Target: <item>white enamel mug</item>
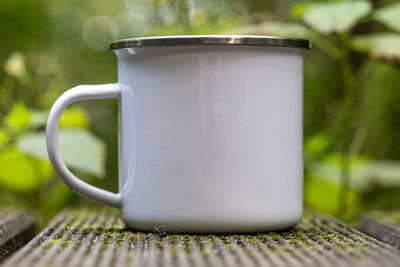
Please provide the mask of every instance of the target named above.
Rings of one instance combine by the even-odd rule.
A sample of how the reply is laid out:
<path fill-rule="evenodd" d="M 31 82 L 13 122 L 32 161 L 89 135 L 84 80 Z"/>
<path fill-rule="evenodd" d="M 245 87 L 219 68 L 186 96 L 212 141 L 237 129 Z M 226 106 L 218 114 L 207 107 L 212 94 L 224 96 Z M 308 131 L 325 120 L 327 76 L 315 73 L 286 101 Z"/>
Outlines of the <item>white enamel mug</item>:
<path fill-rule="evenodd" d="M 156 227 L 175 232 L 252 232 L 285 229 L 297 223 L 302 216 L 303 196 L 302 131 L 303 101 L 303 55 L 310 46 L 309 41 L 301 39 L 264 36 L 178 36 L 133 38 L 114 42 L 111 46 L 118 58 L 118 84 L 80 85 L 65 92 L 54 104 L 50 112 L 47 125 L 47 146 L 50 159 L 58 176 L 76 193 L 90 200 L 120 209 L 126 225 L 135 229 L 152 231 Z M 69 171 L 61 157 L 57 137 L 59 119 L 64 109 L 73 102 L 80 100 L 114 98 L 119 99 L 120 119 L 119 167 L 119 193 L 112 193 L 95 187 L 80 180 Z"/>

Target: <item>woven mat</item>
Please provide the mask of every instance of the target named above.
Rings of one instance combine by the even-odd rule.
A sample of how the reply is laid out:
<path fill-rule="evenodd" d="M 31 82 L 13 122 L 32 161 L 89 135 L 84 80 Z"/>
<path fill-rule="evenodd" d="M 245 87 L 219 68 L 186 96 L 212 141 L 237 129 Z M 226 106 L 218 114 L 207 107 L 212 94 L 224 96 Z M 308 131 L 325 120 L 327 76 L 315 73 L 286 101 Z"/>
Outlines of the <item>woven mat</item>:
<path fill-rule="evenodd" d="M 250 234 L 194 235 L 167 234 L 158 229 L 153 233 L 139 232 L 127 229 L 120 220 L 117 212 L 99 209 L 85 209 L 65 210 L 39 235 L 6 262 L 6 266 L 141 266 L 285 266 L 400 266 L 400 253 L 390 246 L 365 235 L 332 218 L 312 212 L 306 212 L 301 222 L 294 228 L 286 231 Z"/>

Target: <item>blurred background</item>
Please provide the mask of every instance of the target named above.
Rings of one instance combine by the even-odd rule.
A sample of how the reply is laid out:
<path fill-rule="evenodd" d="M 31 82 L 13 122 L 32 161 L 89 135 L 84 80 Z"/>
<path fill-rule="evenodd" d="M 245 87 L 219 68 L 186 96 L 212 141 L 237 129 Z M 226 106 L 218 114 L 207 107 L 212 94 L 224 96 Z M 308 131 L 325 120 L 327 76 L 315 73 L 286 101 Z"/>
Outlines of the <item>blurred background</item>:
<path fill-rule="evenodd" d="M 122 38 L 157 35 L 198 34 L 260 34 L 299 37 L 310 39 L 314 48 L 305 55 L 304 129 L 305 206 L 329 213 L 350 222 L 364 211 L 371 209 L 393 209 L 400 206 L 400 5 L 396 0 L 349 1 L 241 0 L 117 0 L 113 1 L 103 0 L 2 0 L 0 11 L 0 205 L 23 206 L 32 210 L 43 224 L 63 207 L 86 202 L 61 183 L 56 177 L 48 160 L 45 146 L 44 129 L 49 109 L 58 96 L 67 89 L 80 84 L 93 84 L 117 82 L 116 56 L 108 50 L 109 42 Z M 78 176 L 95 185 L 117 191 L 117 102 L 112 100 L 82 102 L 72 106 L 63 114 L 60 124 L 60 140 L 62 153 L 68 165 Z"/>

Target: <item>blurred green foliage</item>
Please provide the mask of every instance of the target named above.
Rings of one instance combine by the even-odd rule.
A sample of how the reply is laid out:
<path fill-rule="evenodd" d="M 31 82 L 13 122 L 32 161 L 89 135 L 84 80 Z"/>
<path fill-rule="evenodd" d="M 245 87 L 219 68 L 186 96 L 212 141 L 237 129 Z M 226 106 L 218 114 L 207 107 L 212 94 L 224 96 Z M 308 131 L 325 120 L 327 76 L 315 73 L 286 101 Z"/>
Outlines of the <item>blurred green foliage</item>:
<path fill-rule="evenodd" d="M 27 206 L 40 212 L 46 214 L 63 207 L 73 196 L 68 188 L 57 180 L 53 179 L 54 173 L 47 155 L 44 129 L 47 117 L 47 111 L 29 109 L 21 102 L 16 102 L 10 111 L 6 114 L 0 127 L 1 134 L 0 151 L 0 197 L 2 204 Z M 105 154 L 106 148 L 104 142 L 87 129 L 89 124 L 87 111 L 79 107 L 72 107 L 65 112 L 60 120 L 59 140 L 61 145 L 61 152 L 65 161 L 69 167 L 80 173 L 85 174 L 87 178 L 97 177 L 102 178 L 105 174 Z"/>
<path fill-rule="evenodd" d="M 400 7 L 398 3 L 377 7 L 378 3 L 364 0 L 357 1 L 340 1 L 318 2 L 311 1 L 297 2 L 289 12 L 290 21 L 264 20 L 245 27 L 245 32 L 303 37 L 311 40 L 324 62 L 313 58 L 306 61 L 305 127 L 306 135 L 304 150 L 305 156 L 305 204 L 341 216 L 352 215 L 363 210 L 363 198 L 377 187 L 399 187 L 400 173 L 400 164 L 395 160 L 399 156 L 398 152 L 393 153 L 393 145 L 398 145 L 398 136 L 395 132 L 398 127 L 398 102 L 390 104 L 398 95 L 399 70 L 395 67 L 400 66 L 400 42 L 399 25 Z M 372 59 L 391 64 L 386 66 L 371 60 Z M 385 112 L 388 116 L 378 115 L 378 111 Z M 388 199 L 387 207 L 391 205 L 392 199 Z M 313 113 L 309 112 L 311 107 L 316 108 Z M 329 88 L 332 92 L 320 92 Z M 375 151 L 383 151 L 379 156 Z M 317 122 L 316 118 L 326 120 Z M 384 130 L 377 133 L 381 126 Z M 370 141 L 375 146 L 369 146 Z M 316 115 L 315 111 L 323 115 Z M 389 147 L 382 147 L 390 143 Z M 386 141 L 391 137 L 391 142 Z"/>
<path fill-rule="evenodd" d="M 61 208 L 79 199 L 56 178 L 47 158 L 44 143 L 44 126 L 50 106 L 63 91 L 76 85 L 116 82 L 117 77 L 116 60 L 113 54 L 106 51 L 111 40 L 139 36 L 181 34 L 264 34 L 307 38 L 313 42 L 313 49 L 305 55 L 304 129 L 305 205 L 344 217 L 352 216 L 368 208 L 391 208 L 400 202 L 395 196 L 400 189 L 400 69 L 400 4 L 390 0 L 329 1 L 261 0 L 117 0 L 112 2 L 104 0 L 59 0 L 5 0 L 1 2 L 0 15 L 0 202 L 15 205 L 26 205 L 38 211 L 42 218 L 50 217 Z M 92 183 L 113 190 L 117 188 L 117 105 L 116 101 L 85 101 L 66 110 L 61 119 L 60 142 L 63 155 L 69 167 L 81 177 Z"/>

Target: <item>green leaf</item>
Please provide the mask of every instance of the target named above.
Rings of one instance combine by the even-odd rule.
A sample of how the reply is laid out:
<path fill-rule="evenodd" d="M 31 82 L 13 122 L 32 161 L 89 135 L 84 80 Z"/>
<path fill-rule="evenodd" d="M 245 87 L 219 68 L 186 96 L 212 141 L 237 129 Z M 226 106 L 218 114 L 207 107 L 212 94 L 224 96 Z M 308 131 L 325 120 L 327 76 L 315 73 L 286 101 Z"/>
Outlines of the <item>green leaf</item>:
<path fill-rule="evenodd" d="M 312 32 L 308 28 L 301 24 L 297 23 L 291 23 L 271 21 L 267 21 L 260 24 L 252 25 L 248 26 L 245 30 L 247 33 L 256 34 L 271 35 L 286 36 L 304 38 L 310 38 Z"/>
<path fill-rule="evenodd" d="M 375 34 L 366 34 L 354 36 L 351 43 L 353 49 L 359 52 L 366 53 L 370 56 L 379 60 L 394 64 L 400 64 L 400 34 L 388 33 L 377 33 Z"/>
<path fill-rule="evenodd" d="M 73 106 L 66 109 L 62 114 L 59 125 L 61 127 L 77 127 L 88 128 L 89 124 L 89 116 L 87 112 L 81 107 L 77 106 Z M 31 120 L 30 118 L 29 126 L 33 128 L 45 127 L 48 115 L 48 111 L 42 110 L 31 109 Z"/>
<path fill-rule="evenodd" d="M 77 106 L 73 106 L 66 109 L 63 113 L 60 120 L 60 127 L 67 127 L 65 126 L 78 127 L 87 128 L 89 125 L 89 116 L 87 112 L 81 107 Z"/>
<path fill-rule="evenodd" d="M 10 140 L 10 138 L 8 134 L 4 129 L 0 129 L 0 146 L 6 143 Z"/>
<path fill-rule="evenodd" d="M 368 190 L 373 186 L 377 184 L 384 186 L 400 186 L 400 162 L 393 161 L 375 160 L 369 160 L 360 156 L 356 157 L 353 157 L 349 162 L 351 172 L 350 177 L 350 187 L 360 192 Z M 311 176 L 328 181 L 333 184 L 340 186 L 341 184 L 341 163 L 342 159 L 340 155 L 334 155 L 334 154 L 324 158 L 324 160 L 309 165 L 309 169 Z"/>
<path fill-rule="evenodd" d="M 322 133 L 317 133 L 310 137 L 305 140 L 304 147 L 304 153 L 311 156 L 319 156 L 323 154 L 329 147 L 332 143 L 332 138 L 328 134 Z"/>
<path fill-rule="evenodd" d="M 29 124 L 30 127 L 34 128 L 38 128 L 40 127 L 45 126 L 47 120 L 48 114 L 48 112 L 44 110 L 31 109 L 31 118 Z"/>
<path fill-rule="evenodd" d="M 28 126 L 31 119 L 31 113 L 27 107 L 21 102 L 16 102 L 10 112 L 7 115 L 4 120 L 5 127 L 14 132 L 20 132 L 26 129 Z"/>
<path fill-rule="evenodd" d="M 303 17 L 306 10 L 310 3 L 308 2 L 295 2 L 292 6 L 289 12 L 290 17 L 293 19 L 300 19 Z"/>
<path fill-rule="evenodd" d="M 382 23 L 391 29 L 400 32 L 400 2 L 394 4 L 380 8 L 374 11 L 373 18 Z"/>
<path fill-rule="evenodd" d="M 327 180 L 312 176 L 305 178 L 304 191 L 304 200 L 306 207 L 333 214 L 338 214 L 342 196 L 342 188 L 338 185 Z M 351 188 L 347 192 L 347 201 L 346 205 L 348 208 L 347 213 L 351 214 L 353 212 L 359 207 L 361 200 L 361 193 Z"/>
<path fill-rule="evenodd" d="M 27 193 L 37 190 L 47 179 L 49 179 L 52 172 L 51 166 L 49 162 L 31 157 L 22 153 L 14 147 L 10 147 L 0 152 L 0 186 L 1 186 L 13 191 Z"/>
<path fill-rule="evenodd" d="M 374 184 L 378 184 L 382 186 L 387 187 L 393 186 L 400 187 L 400 162 L 396 161 L 386 160 L 371 160 L 366 163 L 366 167 L 368 170 L 368 175 L 370 182 Z"/>
<path fill-rule="evenodd" d="M 306 7 L 303 18 L 304 22 L 309 25 L 315 30 L 324 34 L 337 34 L 346 32 L 352 28 L 359 20 L 369 14 L 372 9 L 371 3 L 367 1 L 343 1 L 341 2 L 328 2 L 311 4 Z"/>
<path fill-rule="evenodd" d="M 105 174 L 105 162 L 106 148 L 104 142 L 87 130 L 78 128 L 66 128 L 59 130 L 59 142 L 62 156 L 68 166 L 79 171 L 102 178 Z M 29 155 L 42 159 L 48 159 L 46 147 L 46 138 L 44 132 L 40 132 L 36 133 L 30 133 L 20 136 L 17 140 L 17 146 L 20 150 Z"/>

